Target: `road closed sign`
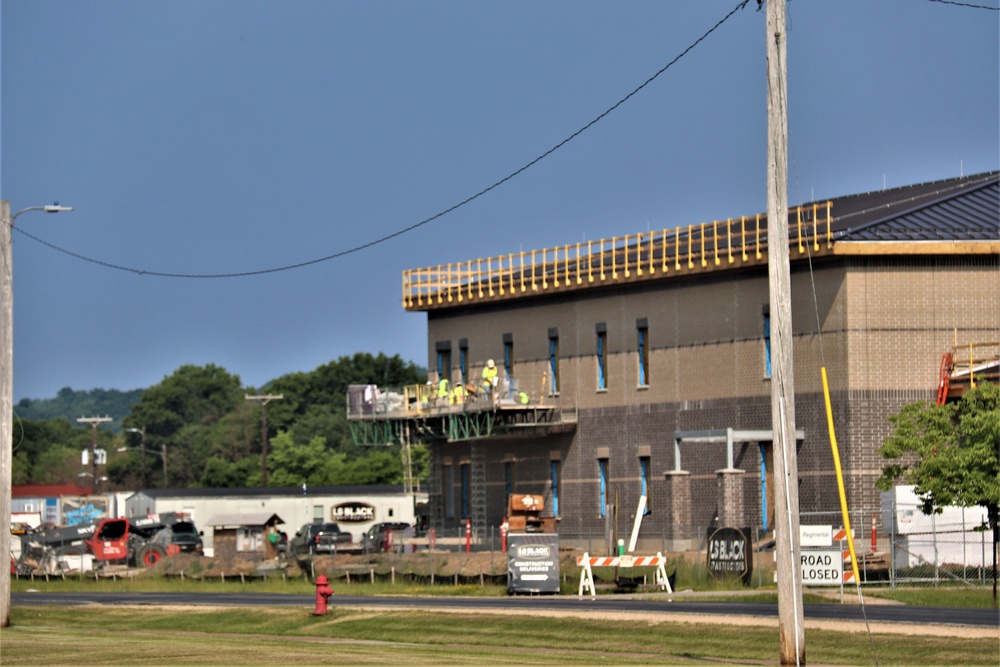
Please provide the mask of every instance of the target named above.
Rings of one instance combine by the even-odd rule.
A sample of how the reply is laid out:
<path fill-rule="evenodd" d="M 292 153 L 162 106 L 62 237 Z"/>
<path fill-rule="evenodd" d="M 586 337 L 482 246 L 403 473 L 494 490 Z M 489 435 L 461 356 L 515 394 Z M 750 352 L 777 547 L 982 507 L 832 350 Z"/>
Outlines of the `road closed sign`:
<path fill-rule="evenodd" d="M 803 550 L 800 556 L 802 585 L 819 586 L 823 585 L 840 586 L 843 582 L 844 567 L 843 552 L 838 550 Z"/>

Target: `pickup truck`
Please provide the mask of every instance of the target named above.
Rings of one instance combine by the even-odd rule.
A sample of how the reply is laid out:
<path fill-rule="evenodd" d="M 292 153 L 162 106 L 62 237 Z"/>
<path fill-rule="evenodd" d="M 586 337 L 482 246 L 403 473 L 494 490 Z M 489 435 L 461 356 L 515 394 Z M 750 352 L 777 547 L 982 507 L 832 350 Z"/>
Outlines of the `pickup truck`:
<path fill-rule="evenodd" d="M 302 526 L 289 542 L 289 551 L 298 556 L 310 553 L 334 553 L 338 551 L 348 551 L 355 550 L 351 534 L 340 529 L 339 525 L 335 523 L 313 523 Z"/>

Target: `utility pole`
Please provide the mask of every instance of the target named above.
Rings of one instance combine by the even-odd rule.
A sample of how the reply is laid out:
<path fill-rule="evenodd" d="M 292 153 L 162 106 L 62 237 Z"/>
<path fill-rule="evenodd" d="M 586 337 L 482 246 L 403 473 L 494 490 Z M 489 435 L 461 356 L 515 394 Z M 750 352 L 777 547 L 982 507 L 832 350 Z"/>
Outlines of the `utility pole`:
<path fill-rule="evenodd" d="M 92 475 L 93 485 L 92 494 L 96 492 L 98 484 L 97 467 L 97 458 L 96 454 L 97 444 L 97 429 L 101 423 L 111 422 L 113 418 L 107 417 L 98 417 L 84 418 L 82 417 L 75 420 L 79 423 L 86 423 L 91 424 L 92 428 L 91 457 Z"/>
<path fill-rule="evenodd" d="M 766 18 L 767 97 L 768 125 L 767 172 L 767 244 L 772 347 L 771 408 L 775 467 L 776 545 L 780 655 L 780 665 L 805 665 L 805 643 L 799 558 L 799 516 L 792 336 L 788 225 L 787 176 L 787 38 L 784 0 L 768 0 Z"/>
<path fill-rule="evenodd" d="M 268 446 L 267 413 L 267 403 L 273 400 L 282 400 L 284 395 L 261 395 L 255 396 L 245 395 L 245 399 L 260 403 L 262 411 L 262 486 L 267 486 L 268 480 L 268 470 L 267 466 Z"/>
<path fill-rule="evenodd" d="M 27 211 L 43 211 L 47 213 L 55 213 L 74 210 L 57 204 L 27 207 L 11 214 L 9 200 L 0 200 L 0 557 L 5 560 L 10 552 L 11 509 L 13 414 L 13 300 L 12 231 L 16 217 Z M 10 570 L 4 563 L 0 570 L 0 627 L 10 627 Z"/>

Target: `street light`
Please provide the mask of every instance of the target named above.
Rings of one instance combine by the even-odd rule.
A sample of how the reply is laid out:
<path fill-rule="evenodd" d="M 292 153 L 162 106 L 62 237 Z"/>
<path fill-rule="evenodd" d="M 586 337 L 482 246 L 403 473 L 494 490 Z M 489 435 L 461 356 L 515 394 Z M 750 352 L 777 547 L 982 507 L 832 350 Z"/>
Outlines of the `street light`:
<path fill-rule="evenodd" d="M 13 282 L 12 255 L 12 231 L 15 219 L 24 212 L 39 210 L 51 214 L 74 209 L 56 204 L 24 208 L 11 215 L 9 200 L 0 200 L 0 281 L 0 382 L 0 557 L 5 559 L 10 552 L 11 526 L 11 486 L 13 391 Z M 4 565 L 0 570 L 0 627 L 10 627 L 10 569 Z"/>
<path fill-rule="evenodd" d="M 131 433 L 140 433 L 140 450 L 143 454 L 140 456 L 141 468 L 141 478 L 142 488 L 145 489 L 147 485 L 146 471 L 145 466 L 145 456 L 146 434 L 145 427 L 140 428 L 127 428 L 127 431 Z M 128 450 L 128 448 L 119 448 L 119 451 Z"/>
<path fill-rule="evenodd" d="M 162 458 L 163 465 L 164 487 L 165 489 L 168 485 L 167 460 L 167 446 L 165 443 L 161 445 L 161 451 L 152 450 L 141 446 L 137 448 L 133 447 L 123 447 L 117 448 L 117 452 L 139 451 L 142 454 L 149 454 L 159 456 Z M 143 465 L 143 477 L 145 477 L 145 470 Z M 137 429 L 127 429 L 130 431 L 137 431 Z M 144 480 L 144 487 L 145 485 L 145 478 Z"/>

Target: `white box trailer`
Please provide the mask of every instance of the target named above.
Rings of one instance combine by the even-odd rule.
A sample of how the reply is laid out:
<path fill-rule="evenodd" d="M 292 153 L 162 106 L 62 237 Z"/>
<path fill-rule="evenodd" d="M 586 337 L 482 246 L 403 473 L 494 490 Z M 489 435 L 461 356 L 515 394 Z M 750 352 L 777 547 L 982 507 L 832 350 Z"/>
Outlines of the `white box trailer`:
<path fill-rule="evenodd" d="M 881 494 L 883 522 L 886 531 L 892 539 L 892 556 L 894 568 L 904 567 L 954 565 L 979 567 L 992 564 L 992 539 L 990 531 L 976 530 L 988 522 L 986 508 L 979 506 L 966 508 L 953 506 L 942 507 L 940 513 L 925 515 L 921 509 L 921 503 L 912 485 L 901 485 Z"/>

